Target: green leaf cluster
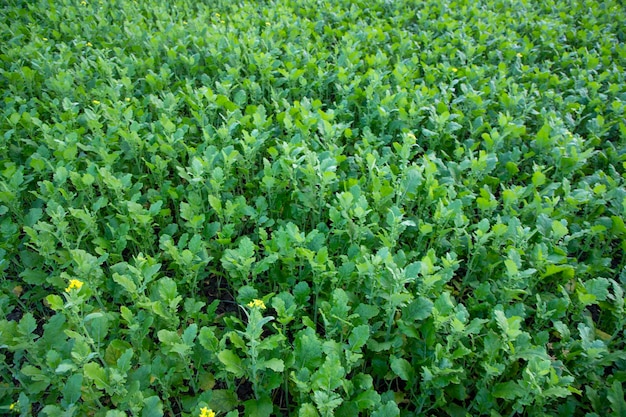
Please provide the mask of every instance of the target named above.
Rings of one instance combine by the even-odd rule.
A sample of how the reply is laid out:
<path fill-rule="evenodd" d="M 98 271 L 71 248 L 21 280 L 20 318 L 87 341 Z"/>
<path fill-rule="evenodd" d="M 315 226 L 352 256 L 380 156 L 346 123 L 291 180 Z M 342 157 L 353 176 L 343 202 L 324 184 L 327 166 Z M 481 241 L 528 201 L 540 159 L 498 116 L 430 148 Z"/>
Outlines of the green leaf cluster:
<path fill-rule="evenodd" d="M 0 10 L 0 409 L 45 416 L 197 416 L 205 406 L 220 415 L 385 416 L 451 415 L 624 416 L 626 372 L 626 255 L 626 15 L 621 1 L 449 0 L 282 0 L 254 1 L 7 0 Z"/>

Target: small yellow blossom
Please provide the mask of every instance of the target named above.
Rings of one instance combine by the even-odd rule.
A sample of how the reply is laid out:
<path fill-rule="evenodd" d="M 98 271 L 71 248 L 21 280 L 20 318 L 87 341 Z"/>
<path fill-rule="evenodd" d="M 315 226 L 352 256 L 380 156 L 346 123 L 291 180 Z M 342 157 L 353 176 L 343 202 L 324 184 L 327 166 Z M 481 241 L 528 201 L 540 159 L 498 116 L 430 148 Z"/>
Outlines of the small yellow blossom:
<path fill-rule="evenodd" d="M 215 13 L 215 16 L 218 18 L 222 16 L 218 13 Z"/>
<path fill-rule="evenodd" d="M 451 72 L 455 72 L 455 73 L 459 70 L 455 67 L 454 66 L 451 70 L 453 71 Z"/>
<path fill-rule="evenodd" d="M 94 105 L 98 105 L 101 104 L 100 101 L 96 100 L 92 100 L 92 102 Z"/>
<path fill-rule="evenodd" d="M 46 41 L 49 39 L 45 37 L 41 38 L 44 40 L 42 41 Z"/>
<path fill-rule="evenodd" d="M 224 24 L 226 22 L 224 20 L 220 20 L 220 23 Z"/>
<path fill-rule="evenodd" d="M 522 58 L 523 55 L 521 53 L 517 53 L 516 55 L 518 58 Z"/>
<path fill-rule="evenodd" d="M 125 100 L 126 102 L 130 102 L 132 100 L 128 97 L 126 97 Z"/>
<path fill-rule="evenodd" d="M 213 413 L 213 410 L 206 408 L 208 407 L 205 407 L 201 408 L 199 417 L 215 417 L 216 415 L 214 411 Z"/>
<path fill-rule="evenodd" d="M 71 279 L 69 282 L 69 286 L 65 289 L 66 292 L 70 292 L 72 289 L 76 289 L 78 290 L 83 286 L 83 282 L 79 280 L 75 279 Z"/>
<path fill-rule="evenodd" d="M 187 25 L 187 21 L 183 21 L 183 23 L 182 21 L 183 25 Z"/>
<path fill-rule="evenodd" d="M 93 46 L 91 42 L 87 42 L 86 45 L 90 47 L 92 47 Z"/>
<path fill-rule="evenodd" d="M 12 403 L 11 405 L 10 403 L 9 409 L 13 411 L 13 409 L 14 411 L 17 405 L 17 403 Z"/>
<path fill-rule="evenodd" d="M 81 3 L 80 4 L 84 6 L 88 5 L 87 4 L 87 2 L 85 1 L 81 1 Z"/>
<path fill-rule="evenodd" d="M 246 305 L 249 306 L 247 307 L 253 308 L 257 307 L 261 309 L 265 309 L 266 307 L 263 301 L 259 299 L 255 299 Z"/>
<path fill-rule="evenodd" d="M 265 25 L 269 27 L 271 24 L 270 22 L 265 22 Z"/>

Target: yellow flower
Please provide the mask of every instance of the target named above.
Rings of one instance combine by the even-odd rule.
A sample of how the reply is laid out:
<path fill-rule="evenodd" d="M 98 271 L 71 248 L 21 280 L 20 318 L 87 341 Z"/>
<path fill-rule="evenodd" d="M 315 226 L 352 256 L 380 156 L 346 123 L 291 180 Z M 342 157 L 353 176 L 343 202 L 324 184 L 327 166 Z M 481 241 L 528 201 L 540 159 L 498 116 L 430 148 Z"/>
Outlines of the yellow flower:
<path fill-rule="evenodd" d="M 69 286 L 65 289 L 66 292 L 70 292 L 72 289 L 76 289 L 78 290 L 83 286 L 83 282 L 79 280 L 75 279 L 71 279 L 69 282 Z"/>
<path fill-rule="evenodd" d="M 224 20 L 220 20 L 220 23 L 224 24 L 226 22 Z"/>
<path fill-rule="evenodd" d="M 219 18 L 221 15 L 219 13 L 215 13 L 215 17 Z"/>
<path fill-rule="evenodd" d="M 523 55 L 521 53 L 517 53 L 516 55 L 518 58 L 522 58 Z"/>
<path fill-rule="evenodd" d="M 100 103 L 100 101 L 96 100 L 92 100 L 92 103 L 95 105 L 99 105 Z"/>
<path fill-rule="evenodd" d="M 88 5 L 87 4 L 87 2 L 85 1 L 81 1 L 81 3 L 80 4 L 84 6 Z"/>
<path fill-rule="evenodd" d="M 269 27 L 271 24 L 270 22 L 265 22 L 265 25 Z"/>
<path fill-rule="evenodd" d="M 13 409 L 14 411 L 17 405 L 17 403 L 12 403 L 11 405 L 10 403 L 9 409 L 13 411 Z"/>
<path fill-rule="evenodd" d="M 92 47 L 93 46 L 91 42 L 87 42 L 86 46 L 87 44 L 87 46 Z"/>
<path fill-rule="evenodd" d="M 453 67 L 451 70 L 456 73 L 458 70 L 457 68 Z"/>
<path fill-rule="evenodd" d="M 257 307 L 261 309 L 265 309 L 266 307 L 263 301 L 259 299 L 255 299 L 246 305 L 249 306 L 247 307 L 253 308 Z"/>
<path fill-rule="evenodd" d="M 206 408 L 208 407 L 205 407 L 201 408 L 199 417 L 215 417 L 216 415 L 214 411 L 213 413 L 213 410 Z"/>
<path fill-rule="evenodd" d="M 132 100 L 128 97 L 126 97 L 125 100 L 126 102 L 130 102 Z"/>
<path fill-rule="evenodd" d="M 49 39 L 45 37 L 41 38 L 44 40 L 42 41 L 46 41 Z"/>

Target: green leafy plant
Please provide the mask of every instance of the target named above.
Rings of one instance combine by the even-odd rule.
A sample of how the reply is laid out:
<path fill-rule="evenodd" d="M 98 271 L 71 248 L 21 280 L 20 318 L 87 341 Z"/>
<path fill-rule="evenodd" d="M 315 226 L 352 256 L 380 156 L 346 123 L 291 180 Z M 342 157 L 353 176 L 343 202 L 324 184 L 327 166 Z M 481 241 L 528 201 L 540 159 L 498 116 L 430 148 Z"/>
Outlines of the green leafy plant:
<path fill-rule="evenodd" d="M 229 2 L 60 0 L 56 2 L 9 0 L 0 9 L 0 408 L 10 414 L 51 416 L 358 416 L 487 415 L 624 416 L 626 243 L 625 13 L 620 2 L 439 1 L 287 0 Z"/>

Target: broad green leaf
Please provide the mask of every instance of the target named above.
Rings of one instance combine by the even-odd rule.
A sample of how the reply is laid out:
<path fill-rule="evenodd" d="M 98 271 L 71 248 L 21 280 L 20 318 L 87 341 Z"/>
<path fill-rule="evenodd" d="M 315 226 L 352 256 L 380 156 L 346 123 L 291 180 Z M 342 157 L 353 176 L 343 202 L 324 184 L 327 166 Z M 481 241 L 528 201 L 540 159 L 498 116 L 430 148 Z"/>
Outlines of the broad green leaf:
<path fill-rule="evenodd" d="M 43 216 L 43 210 L 39 208 L 32 208 L 25 217 L 24 220 L 24 225 L 31 227 L 35 225 Z"/>
<path fill-rule="evenodd" d="M 551 276 L 560 272 L 567 278 L 572 278 L 574 275 L 574 268 L 570 265 L 551 265 L 546 266 L 546 272 L 541 277 L 544 278 Z"/>
<path fill-rule="evenodd" d="M 64 414 L 62 410 L 59 406 L 53 405 L 47 405 L 40 411 L 46 416 L 51 417 L 64 416 Z"/>
<path fill-rule="evenodd" d="M 366 343 L 370 336 L 370 329 L 369 325 L 361 325 L 354 328 L 353 329 L 349 337 L 348 341 L 351 348 L 354 351 L 361 349 Z"/>
<path fill-rule="evenodd" d="M 357 395 L 354 399 L 354 401 L 359 409 L 360 410 L 370 409 L 376 406 L 380 401 L 380 395 L 373 389 L 369 389 Z"/>
<path fill-rule="evenodd" d="M 178 291 L 176 283 L 174 280 L 168 277 L 165 277 L 158 280 L 158 291 L 160 296 L 163 301 L 170 303 L 178 298 Z"/>
<path fill-rule="evenodd" d="M 444 408 L 448 416 L 453 417 L 467 417 L 467 410 L 463 407 L 459 406 L 458 404 L 452 403 L 447 405 Z M 491 417 L 495 417 L 494 413 Z"/>
<path fill-rule="evenodd" d="M 492 391 L 492 395 L 496 398 L 500 398 L 510 400 L 514 400 L 515 398 L 525 396 L 526 392 L 517 382 L 513 381 L 508 381 L 503 383 L 499 383 L 495 385 Z"/>
<path fill-rule="evenodd" d="M 604 278 L 595 278 L 585 282 L 584 285 L 587 292 L 595 296 L 597 300 L 602 301 L 606 301 L 609 294 L 609 288 L 611 285 L 608 279 Z"/>
<path fill-rule="evenodd" d="M 552 223 L 552 230 L 556 239 L 560 239 L 561 238 L 569 233 L 567 226 L 563 224 L 563 221 L 558 221 L 554 220 Z"/>
<path fill-rule="evenodd" d="M 391 368 L 396 375 L 405 381 L 411 381 L 414 376 L 414 370 L 410 363 L 406 359 L 395 357 L 390 358 Z"/>
<path fill-rule="evenodd" d="M 309 403 L 305 403 L 300 406 L 300 407 L 298 411 L 298 416 L 301 417 L 319 417 L 319 413 L 318 413 L 316 408 L 313 404 Z"/>
<path fill-rule="evenodd" d="M 51 309 L 58 311 L 62 309 L 64 304 L 62 298 L 59 296 L 55 294 L 51 294 L 47 296 L 46 295 L 46 300 L 48 303 Z"/>
<path fill-rule="evenodd" d="M 190 346 L 193 346 L 195 338 L 196 338 L 197 334 L 197 328 L 198 328 L 197 324 L 193 323 L 183 332 L 182 339 L 183 343 L 184 343 Z"/>
<path fill-rule="evenodd" d="M 121 275 L 117 273 L 114 273 L 112 277 L 115 282 L 123 287 L 127 292 L 131 294 L 135 294 L 137 290 L 137 286 L 136 285 L 133 281 L 132 279 L 125 275 Z"/>
<path fill-rule="evenodd" d="M 80 399 L 81 395 L 81 390 L 83 378 L 83 374 L 74 374 L 67 379 L 65 386 L 63 390 L 63 399 L 67 405 L 74 404 Z"/>
<path fill-rule="evenodd" d="M 611 406 L 614 415 L 618 416 L 622 416 L 626 415 L 626 396 L 625 398 L 622 382 L 616 379 L 613 382 L 609 389 L 607 394 L 607 398 Z"/>
<path fill-rule="evenodd" d="M 108 333 L 109 329 L 109 321 L 106 316 L 102 314 L 99 314 L 91 319 L 90 320 L 89 316 L 85 317 L 84 321 L 86 322 L 88 330 L 90 335 L 96 343 L 103 343 Z"/>
<path fill-rule="evenodd" d="M 18 329 L 22 335 L 29 335 L 33 333 L 36 329 L 37 325 L 36 321 L 31 313 L 26 313 L 20 320 L 18 325 Z"/>
<path fill-rule="evenodd" d="M 244 403 L 245 416 L 254 417 L 268 417 L 272 415 L 273 409 L 273 405 L 269 397 L 264 397 L 259 400 L 253 399 L 249 400 Z"/>
<path fill-rule="evenodd" d="M 122 411 L 118 410 L 109 410 L 104 417 L 128 417 L 126 413 Z"/>
<path fill-rule="evenodd" d="M 219 348 L 219 342 L 212 329 L 206 327 L 200 329 L 198 340 L 200 345 L 211 352 L 216 353 Z"/>
<path fill-rule="evenodd" d="M 225 365 L 225 369 L 230 372 L 236 375 L 234 376 L 240 377 L 244 375 L 244 370 L 243 365 L 241 360 L 235 353 L 230 350 L 225 349 L 218 353 L 218 359 Z"/>
<path fill-rule="evenodd" d="M 313 399 L 321 415 L 330 417 L 334 415 L 333 411 L 342 404 L 343 400 L 339 395 L 333 392 L 323 391 L 313 391 Z"/>
<path fill-rule="evenodd" d="M 322 362 L 322 343 L 313 329 L 309 327 L 297 333 L 294 345 L 294 358 L 296 362 L 296 367 L 306 367 L 313 370 L 318 368 Z"/>
<path fill-rule="evenodd" d="M 119 339 L 113 339 L 109 344 L 106 349 L 104 357 L 105 360 L 108 365 L 111 366 L 115 365 L 120 357 L 128 350 L 131 349 L 131 344 L 127 342 Z"/>
<path fill-rule="evenodd" d="M 412 321 L 424 320 L 431 316 L 434 304 L 428 299 L 424 297 L 419 297 L 411 302 L 411 303 L 402 310 L 406 320 L 414 320 Z"/>
<path fill-rule="evenodd" d="M 177 343 L 181 342 L 181 337 L 179 336 L 177 332 L 167 330 L 163 329 L 164 330 L 160 330 L 157 334 L 159 341 L 163 344 L 170 347 Z"/>
<path fill-rule="evenodd" d="M 513 340 L 518 337 L 521 333 L 520 326 L 521 328 L 521 317 L 516 316 L 509 318 L 507 318 L 502 310 L 495 310 L 494 312 L 497 324 L 501 329 L 505 335 L 510 339 L 508 340 Z"/>
<path fill-rule="evenodd" d="M 537 133 L 536 137 L 536 141 L 537 145 L 541 148 L 546 148 L 552 145 L 551 132 L 552 129 L 548 123 L 545 123 Z"/>
<path fill-rule="evenodd" d="M 94 362 L 91 362 L 84 365 L 83 371 L 85 377 L 93 381 L 98 389 L 104 389 L 108 387 L 109 383 L 106 371 L 101 366 Z"/>
<path fill-rule="evenodd" d="M 257 365 L 261 368 L 266 368 L 271 369 L 276 372 L 283 372 L 284 368 L 284 363 L 282 359 L 274 358 L 263 361 L 261 362 Z"/>
<path fill-rule="evenodd" d="M 144 399 L 144 407 L 142 411 L 141 417 L 161 417 L 164 415 L 163 408 L 163 404 L 158 396 L 151 396 Z"/>
<path fill-rule="evenodd" d="M 323 390 L 330 391 L 335 389 L 340 385 L 345 374 L 345 370 L 341 365 L 341 363 L 336 356 L 327 356 L 323 364 L 312 376 L 311 381 L 312 388 L 315 390 Z"/>
<path fill-rule="evenodd" d="M 219 390 L 213 390 L 211 398 L 209 402 L 209 406 L 213 411 L 218 412 L 229 412 L 241 404 L 237 396 L 234 392 L 227 390 Z"/>
<path fill-rule="evenodd" d="M 507 270 L 507 274 L 511 277 L 516 277 L 519 273 L 518 267 L 516 263 L 512 260 L 507 258 L 504 262 Z"/>
<path fill-rule="evenodd" d="M 547 398 L 564 398 L 569 396 L 573 394 L 572 393 L 568 388 L 564 387 L 550 387 L 543 392 L 543 396 Z"/>
<path fill-rule="evenodd" d="M 535 187 L 539 187 L 545 184 L 546 182 L 546 177 L 544 173 L 540 171 L 535 171 L 533 174 L 532 178 L 532 182 Z"/>
<path fill-rule="evenodd" d="M 106 413 L 105 417 L 127 417 L 127 415 L 125 412 L 117 410 L 110 410 Z"/>
<path fill-rule="evenodd" d="M 60 374 L 66 373 L 66 372 L 75 370 L 76 368 L 76 366 L 72 363 L 60 363 L 55 370 L 55 373 Z"/>
<path fill-rule="evenodd" d="M 216 99 L 216 103 L 220 106 L 230 111 L 234 111 L 234 110 L 238 109 L 238 106 L 227 98 L 226 96 L 219 94 Z"/>
<path fill-rule="evenodd" d="M 393 401 L 387 401 L 383 406 L 379 408 L 370 415 L 373 417 L 396 417 L 400 415 L 400 410 L 397 404 Z"/>
<path fill-rule="evenodd" d="M 209 195 L 208 198 L 210 206 L 219 214 L 223 213 L 222 212 L 222 203 L 220 199 L 213 195 Z"/>

